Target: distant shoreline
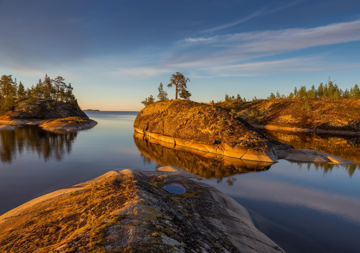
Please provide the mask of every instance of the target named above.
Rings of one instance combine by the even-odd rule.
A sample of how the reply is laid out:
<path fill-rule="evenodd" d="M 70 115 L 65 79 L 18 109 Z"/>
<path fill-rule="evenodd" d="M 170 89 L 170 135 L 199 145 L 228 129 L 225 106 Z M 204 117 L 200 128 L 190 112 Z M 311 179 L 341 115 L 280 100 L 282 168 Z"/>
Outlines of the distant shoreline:
<path fill-rule="evenodd" d="M 85 109 L 87 110 L 82 110 L 85 111 L 101 111 L 97 109 Z"/>

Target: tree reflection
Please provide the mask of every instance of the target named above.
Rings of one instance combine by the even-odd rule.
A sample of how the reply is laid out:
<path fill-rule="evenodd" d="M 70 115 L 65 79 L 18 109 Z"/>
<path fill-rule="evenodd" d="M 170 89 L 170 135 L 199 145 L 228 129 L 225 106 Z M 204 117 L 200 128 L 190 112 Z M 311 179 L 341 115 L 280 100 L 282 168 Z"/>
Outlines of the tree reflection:
<path fill-rule="evenodd" d="M 19 127 L 13 131 L 5 130 L 0 132 L 0 161 L 4 163 L 10 163 L 16 159 L 17 155 L 20 155 L 24 153 L 36 153 L 46 161 L 53 158 L 59 161 L 63 158 L 64 154 L 70 154 L 72 149 L 72 145 L 76 139 L 77 133 L 58 134 L 46 131 L 36 126 L 28 126 L 24 127 Z"/>
<path fill-rule="evenodd" d="M 360 161 L 360 156 L 358 155 L 360 151 L 360 136 L 333 135 L 325 134 L 320 134 L 301 132 L 283 132 L 263 130 L 263 132 L 266 136 L 281 142 L 289 144 L 293 146 L 298 149 L 312 149 L 327 153 L 347 159 L 356 163 L 356 164 L 347 165 L 321 164 L 315 164 L 316 170 L 320 169 L 327 173 L 331 172 L 335 168 L 344 168 L 348 173 L 350 178 L 359 167 Z M 301 167 L 304 164 L 300 163 L 296 163 Z M 308 170 L 312 164 L 308 164 Z"/>
<path fill-rule="evenodd" d="M 138 133 L 134 133 L 134 141 L 141 154 L 145 163 L 146 163 L 152 160 L 159 166 L 174 166 L 179 167 L 199 176 L 209 179 L 216 178 L 220 182 L 224 177 L 228 177 L 227 181 L 230 186 L 234 183 L 235 179 L 232 175 L 241 173 L 256 172 L 268 170 L 270 168 L 271 164 L 263 162 L 245 161 L 238 159 L 200 151 L 179 146 L 173 148 L 173 144 L 171 144 L 153 139 L 149 139 Z"/>

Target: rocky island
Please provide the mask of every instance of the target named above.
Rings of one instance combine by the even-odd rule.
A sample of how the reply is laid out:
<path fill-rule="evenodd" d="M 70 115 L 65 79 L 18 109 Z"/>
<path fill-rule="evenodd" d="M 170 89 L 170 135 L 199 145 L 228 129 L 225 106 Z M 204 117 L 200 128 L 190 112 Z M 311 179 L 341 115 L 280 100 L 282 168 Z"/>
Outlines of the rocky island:
<path fill-rule="evenodd" d="M 149 105 L 140 111 L 134 123 L 134 128 L 136 132 L 150 138 L 158 140 L 162 142 L 171 144 L 173 147 L 180 146 L 201 151 L 227 156 L 243 160 L 263 161 L 271 163 L 275 162 L 279 159 L 286 159 L 292 161 L 344 164 L 349 164 L 353 162 L 347 160 L 314 150 L 299 150 L 295 149 L 290 145 L 281 143 L 266 137 L 233 110 L 213 104 L 197 103 L 190 100 L 174 100 L 160 101 Z"/>
<path fill-rule="evenodd" d="M 0 87 L 2 91 L 0 99 L 0 129 L 5 130 L 12 130 L 19 126 L 36 125 L 48 131 L 61 132 L 74 132 L 94 127 L 98 123 L 90 119 L 80 108 L 75 97 L 72 92 L 73 88 L 71 84 L 67 85 L 62 77 L 58 77 L 53 80 L 46 75 L 44 81 L 40 80 L 36 86 L 26 90 L 20 81 L 19 85 L 9 76 L 3 75 L 0 80 Z"/>
<path fill-rule="evenodd" d="M 247 211 L 237 202 L 211 186 L 188 179 L 193 174 L 171 167 L 162 167 L 154 172 L 145 172 L 137 170 L 126 170 L 109 172 L 93 180 L 47 194 L 26 203 L 0 216 L 0 251 L 5 252 L 142 252 L 268 252 L 284 252 L 280 247 L 258 230 L 254 226 Z M 166 186 L 170 186 L 175 184 L 182 188 L 184 193 L 174 193 L 166 190 Z"/>

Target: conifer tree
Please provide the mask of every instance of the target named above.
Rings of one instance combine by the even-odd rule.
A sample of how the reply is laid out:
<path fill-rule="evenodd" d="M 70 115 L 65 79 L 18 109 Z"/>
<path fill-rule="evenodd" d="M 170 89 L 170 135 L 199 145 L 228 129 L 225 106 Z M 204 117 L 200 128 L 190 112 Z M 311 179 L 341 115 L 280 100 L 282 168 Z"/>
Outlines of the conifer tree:
<path fill-rule="evenodd" d="M 277 91 L 276 94 L 276 99 L 282 98 L 281 97 L 279 91 Z"/>
<path fill-rule="evenodd" d="M 183 88 L 182 89 L 179 96 L 181 96 L 179 97 L 186 100 L 190 100 L 191 95 L 192 95 L 187 89 Z"/>
<path fill-rule="evenodd" d="M 17 93 L 18 98 L 21 99 L 22 99 L 26 96 L 25 89 L 21 81 L 20 81 Z"/>
<path fill-rule="evenodd" d="M 185 77 L 182 73 L 178 72 L 175 73 L 177 74 L 173 74 L 168 85 L 168 87 L 172 87 L 174 84 L 175 88 L 175 99 L 178 99 L 178 94 L 184 90 L 185 88 L 185 91 L 187 87 L 187 83 L 190 82 L 190 79 Z M 186 92 L 183 93 L 186 94 Z M 185 96 L 186 98 L 186 95 Z"/>
<path fill-rule="evenodd" d="M 157 98 L 160 100 L 158 101 L 163 101 L 168 100 L 168 99 L 167 95 L 168 96 L 167 92 L 163 90 L 163 85 L 161 81 L 160 84 L 158 88 L 159 94 L 158 93 Z"/>
<path fill-rule="evenodd" d="M 151 94 L 150 96 L 141 102 L 145 107 L 155 102 L 155 100 L 153 96 Z"/>
<path fill-rule="evenodd" d="M 225 100 L 226 102 L 230 100 L 230 98 L 228 94 L 225 94 Z"/>

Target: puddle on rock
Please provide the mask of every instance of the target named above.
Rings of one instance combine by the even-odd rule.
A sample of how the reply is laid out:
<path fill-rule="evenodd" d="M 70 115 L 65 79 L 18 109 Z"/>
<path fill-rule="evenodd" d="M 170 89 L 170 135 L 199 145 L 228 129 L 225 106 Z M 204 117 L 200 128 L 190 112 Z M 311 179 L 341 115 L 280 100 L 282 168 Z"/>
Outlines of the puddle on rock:
<path fill-rule="evenodd" d="M 181 194 L 185 193 L 186 189 L 182 186 L 180 184 L 172 183 L 174 184 L 170 184 L 163 187 L 163 189 L 164 189 L 169 192 L 175 194 Z"/>

